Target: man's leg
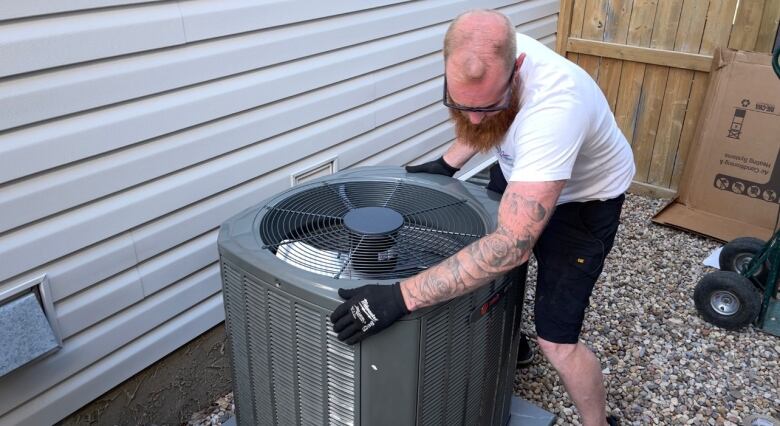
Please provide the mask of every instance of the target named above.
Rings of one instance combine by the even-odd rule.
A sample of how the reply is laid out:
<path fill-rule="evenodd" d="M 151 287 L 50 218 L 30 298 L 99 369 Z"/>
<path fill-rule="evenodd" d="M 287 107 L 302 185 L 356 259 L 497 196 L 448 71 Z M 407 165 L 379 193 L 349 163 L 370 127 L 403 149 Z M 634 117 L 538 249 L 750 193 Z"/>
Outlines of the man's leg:
<path fill-rule="evenodd" d="M 550 342 L 538 336 L 537 341 L 544 355 L 554 367 L 562 381 L 567 392 L 576 406 L 582 419 L 584 426 L 606 425 L 606 395 L 600 363 L 592 351 L 580 342 L 573 344 L 561 344 Z"/>
<path fill-rule="evenodd" d="M 535 304 L 535 321 L 540 348 L 558 373 L 566 389 L 576 406 L 585 426 L 606 425 L 606 396 L 600 364 L 596 356 L 578 339 L 592 290 L 603 268 L 603 262 L 612 247 L 617 229 L 623 197 L 603 202 L 569 203 L 558 206 L 545 230 L 533 250 L 539 264 Z"/>

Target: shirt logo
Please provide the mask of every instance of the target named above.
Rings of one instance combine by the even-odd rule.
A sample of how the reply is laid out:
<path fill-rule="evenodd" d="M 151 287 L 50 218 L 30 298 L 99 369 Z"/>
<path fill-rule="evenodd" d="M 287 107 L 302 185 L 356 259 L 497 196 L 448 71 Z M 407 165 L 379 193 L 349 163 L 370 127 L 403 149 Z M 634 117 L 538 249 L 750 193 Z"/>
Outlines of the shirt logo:
<path fill-rule="evenodd" d="M 497 156 L 501 159 L 507 162 L 512 162 L 513 160 L 514 159 L 499 146 L 498 145 L 495 149 Z"/>

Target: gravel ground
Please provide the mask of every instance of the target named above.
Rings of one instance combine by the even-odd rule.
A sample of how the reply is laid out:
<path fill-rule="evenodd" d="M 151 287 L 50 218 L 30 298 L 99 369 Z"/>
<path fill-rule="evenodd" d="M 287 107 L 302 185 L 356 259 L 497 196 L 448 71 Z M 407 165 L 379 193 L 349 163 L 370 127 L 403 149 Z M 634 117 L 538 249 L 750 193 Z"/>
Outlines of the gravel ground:
<path fill-rule="evenodd" d="M 750 328 L 735 332 L 726 331 L 707 324 L 697 315 L 692 299 L 693 289 L 699 278 L 712 269 L 702 265 L 702 260 L 721 244 L 691 234 L 652 224 L 649 217 L 663 206 L 665 201 L 636 195 L 628 195 L 617 240 L 594 292 L 581 338 L 598 355 L 604 369 L 608 395 L 608 411 L 620 417 L 623 425 L 740 425 L 747 416 L 758 414 L 780 418 L 780 339 Z M 577 412 L 551 366 L 537 352 L 533 365 L 516 373 L 515 394 L 557 415 L 559 425 L 580 425 Z M 205 410 L 192 415 L 189 425 L 218 425 L 233 414 L 232 394 L 227 394 Z M 533 286 L 536 266 L 532 264 L 529 273 L 529 291 L 526 297 L 524 330 L 532 332 Z"/>

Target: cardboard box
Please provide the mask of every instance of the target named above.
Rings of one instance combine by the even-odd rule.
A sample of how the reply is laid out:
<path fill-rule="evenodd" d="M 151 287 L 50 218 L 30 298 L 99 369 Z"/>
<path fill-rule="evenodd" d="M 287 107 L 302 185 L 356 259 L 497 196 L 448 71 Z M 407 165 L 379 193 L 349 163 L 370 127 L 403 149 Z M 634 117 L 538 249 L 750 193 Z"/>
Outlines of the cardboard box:
<path fill-rule="evenodd" d="M 771 68 L 771 55 L 722 49 L 717 49 L 714 55 L 708 90 L 700 117 L 695 136 L 676 198 L 653 218 L 654 222 L 684 229 L 726 242 L 743 235 L 767 239 L 772 235 L 780 207 L 780 167 L 776 166 L 780 158 L 780 80 Z"/>

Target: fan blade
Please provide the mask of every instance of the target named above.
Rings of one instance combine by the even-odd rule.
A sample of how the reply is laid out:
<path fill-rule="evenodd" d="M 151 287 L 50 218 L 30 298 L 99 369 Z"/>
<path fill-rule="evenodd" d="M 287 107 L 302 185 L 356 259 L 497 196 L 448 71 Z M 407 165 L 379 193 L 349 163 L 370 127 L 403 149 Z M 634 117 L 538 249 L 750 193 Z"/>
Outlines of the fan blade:
<path fill-rule="evenodd" d="M 342 201 L 349 210 L 351 210 L 355 209 L 354 205 L 352 204 L 347 195 L 346 186 L 342 184 L 343 185 L 339 185 L 337 192 L 338 195 Z"/>

